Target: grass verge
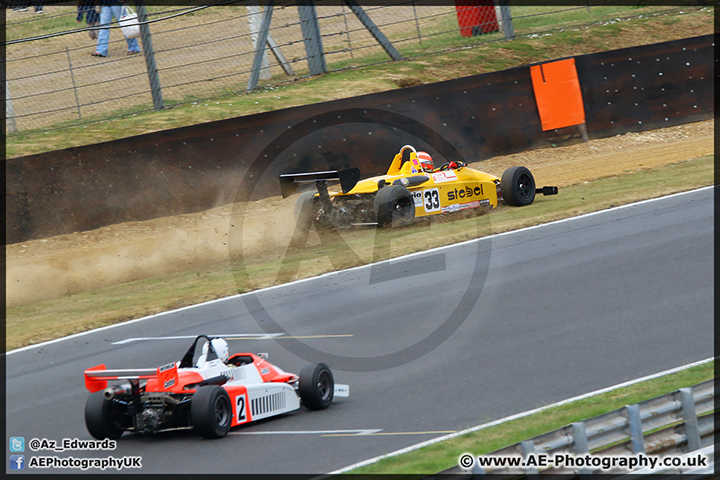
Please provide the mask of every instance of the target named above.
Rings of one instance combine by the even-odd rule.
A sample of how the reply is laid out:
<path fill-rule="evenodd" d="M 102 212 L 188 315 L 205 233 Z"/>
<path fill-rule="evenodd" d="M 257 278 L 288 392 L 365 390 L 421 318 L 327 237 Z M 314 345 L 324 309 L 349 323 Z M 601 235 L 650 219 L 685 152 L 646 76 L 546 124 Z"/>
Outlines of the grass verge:
<path fill-rule="evenodd" d="M 559 195 L 552 197 L 539 197 L 532 206 L 521 208 L 501 207 L 490 213 L 468 218 L 445 216 L 429 225 L 421 224 L 404 229 L 380 231 L 372 229 L 346 232 L 335 244 L 314 245 L 284 254 L 271 252 L 246 258 L 238 256 L 227 261 L 162 277 L 135 281 L 12 308 L 6 309 L 6 346 L 8 350 L 176 308 L 293 280 L 449 244 L 547 222 L 713 184 L 714 180 L 714 156 L 708 156 L 658 168 L 606 178 L 562 188 Z M 288 277 L 280 273 L 284 263 L 298 264 L 298 273 Z M 356 255 L 347 256 L 348 246 Z M 375 248 L 379 243 L 388 247 L 383 249 Z"/>
<path fill-rule="evenodd" d="M 649 399 L 714 378 L 714 361 L 678 372 L 559 406 L 550 408 L 532 415 L 469 433 L 404 454 L 386 458 L 372 464 L 352 470 L 352 474 L 419 474 L 423 476 L 434 473 L 456 466 L 460 455 L 468 452 L 476 456 L 490 453 L 502 448 L 567 425 Z"/>

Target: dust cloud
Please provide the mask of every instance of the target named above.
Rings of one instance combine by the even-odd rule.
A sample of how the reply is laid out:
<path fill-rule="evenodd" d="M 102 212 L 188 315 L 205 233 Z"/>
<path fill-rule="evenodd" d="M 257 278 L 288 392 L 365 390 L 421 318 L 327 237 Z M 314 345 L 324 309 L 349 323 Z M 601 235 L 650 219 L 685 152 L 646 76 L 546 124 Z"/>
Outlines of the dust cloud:
<path fill-rule="evenodd" d="M 6 284 L 7 306 L 11 307 L 50 299 L 107 286 L 164 275 L 223 262 L 230 264 L 228 240 L 230 228 L 242 227 L 242 255 L 262 255 L 275 251 L 283 251 L 289 243 L 294 226 L 294 198 L 271 197 L 261 201 L 249 202 L 241 209 L 236 205 L 230 204 L 200 213 L 160 218 L 142 222 L 132 222 L 104 227 L 95 230 L 24 242 L 6 246 Z M 242 218 L 237 214 L 243 210 Z"/>
<path fill-rule="evenodd" d="M 294 229 L 294 205 L 296 196 L 285 199 L 272 197 L 243 204 L 229 204 L 199 213 L 164 217 L 142 222 L 129 222 L 105 227 L 95 230 L 24 242 L 6 246 L 6 290 L 8 308 L 140 279 L 157 278 L 175 272 L 226 262 L 230 268 L 231 263 L 229 242 L 231 229 L 242 228 L 242 254 L 251 259 L 252 255 L 284 254 Z M 477 162 L 472 167 L 497 175 L 510 165 L 526 165 L 532 170 L 538 184 L 569 185 L 604 177 L 656 167 L 714 153 L 714 119 L 652 131 L 632 133 L 570 146 L 531 151 Z"/>

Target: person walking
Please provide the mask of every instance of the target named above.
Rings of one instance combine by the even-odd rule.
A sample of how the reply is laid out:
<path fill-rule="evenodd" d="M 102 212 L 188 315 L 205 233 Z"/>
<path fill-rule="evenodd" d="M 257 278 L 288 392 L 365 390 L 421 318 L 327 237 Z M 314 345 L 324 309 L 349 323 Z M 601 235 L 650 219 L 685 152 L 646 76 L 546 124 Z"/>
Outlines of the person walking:
<path fill-rule="evenodd" d="M 99 23 L 99 14 L 96 10 L 95 4 L 95 0 L 79 0 L 78 3 L 76 21 L 81 22 L 84 16 L 88 26 L 95 23 Z"/>
<path fill-rule="evenodd" d="M 122 8 L 123 2 L 119 0 L 100 0 L 100 23 L 101 29 L 99 30 L 96 49 L 91 56 L 100 57 L 107 57 L 110 32 L 109 26 L 112 21 L 113 16 L 118 23 L 122 13 Z M 139 53 L 140 49 L 136 38 L 126 39 L 128 47 L 127 55 L 133 55 Z"/>
<path fill-rule="evenodd" d="M 96 11 L 95 0 L 79 0 L 78 5 L 76 18 L 77 22 L 81 22 L 85 16 L 87 27 L 98 27 L 100 24 L 99 12 Z M 97 40 L 98 35 L 97 30 L 89 30 L 88 32 L 91 39 Z"/>

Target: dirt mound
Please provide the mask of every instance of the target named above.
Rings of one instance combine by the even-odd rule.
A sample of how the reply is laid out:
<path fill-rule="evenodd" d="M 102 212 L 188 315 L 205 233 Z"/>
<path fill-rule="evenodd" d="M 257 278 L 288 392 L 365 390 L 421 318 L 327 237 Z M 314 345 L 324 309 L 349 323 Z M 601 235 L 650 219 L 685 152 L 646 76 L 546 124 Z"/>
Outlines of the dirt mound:
<path fill-rule="evenodd" d="M 26 304 L 101 287 L 146 278 L 160 277 L 170 273 L 228 260 L 228 233 L 233 221 L 233 205 L 227 205 L 204 212 L 108 226 L 98 229 L 6 246 L 6 281 L 7 303 L 9 307 Z M 472 167 L 498 175 L 506 168 L 513 165 L 525 165 L 532 170 L 538 184 L 565 186 L 589 181 L 593 179 L 638 171 L 712 154 L 714 150 L 714 120 L 701 122 L 651 131 L 632 133 L 570 146 L 538 150 L 494 158 L 475 163 Z M 293 224 L 293 199 L 272 198 L 249 203 L 243 217 L 243 247 L 245 252 L 265 253 L 288 243 Z"/>

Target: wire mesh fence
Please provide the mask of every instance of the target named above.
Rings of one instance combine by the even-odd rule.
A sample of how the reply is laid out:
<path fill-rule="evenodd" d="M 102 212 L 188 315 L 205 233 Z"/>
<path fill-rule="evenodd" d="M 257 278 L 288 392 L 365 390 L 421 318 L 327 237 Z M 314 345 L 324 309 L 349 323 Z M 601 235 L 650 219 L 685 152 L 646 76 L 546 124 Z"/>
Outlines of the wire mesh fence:
<path fill-rule="evenodd" d="M 146 33 L 141 38 L 142 53 L 129 56 L 129 46 L 115 18 L 110 25 L 108 52 L 106 57 L 92 56 L 96 52 L 98 27 L 94 2 L 58 2 L 37 0 L 6 8 L 6 127 L 9 134 L 34 129 L 50 129 L 124 116 L 159 108 L 158 95 L 163 107 L 247 92 L 267 7 L 250 2 L 227 2 L 198 7 L 136 6 Z M 514 35 L 538 35 L 546 31 L 620 19 L 655 15 L 678 10 L 678 6 L 632 7 L 623 0 L 609 3 L 563 6 L 511 6 L 504 12 L 490 0 L 467 0 L 435 5 L 413 0 L 395 1 L 392 5 L 359 7 L 365 18 L 357 12 L 355 1 L 318 0 L 297 6 L 283 5 L 273 7 L 266 40 L 255 69 L 261 87 L 285 83 L 315 73 L 308 65 L 317 54 L 324 60 L 324 72 L 393 61 L 393 50 L 404 59 L 488 42 L 512 39 Z M 314 40 L 308 37 L 307 22 L 314 22 L 320 35 Z M 313 40 L 320 53 L 311 51 Z"/>

